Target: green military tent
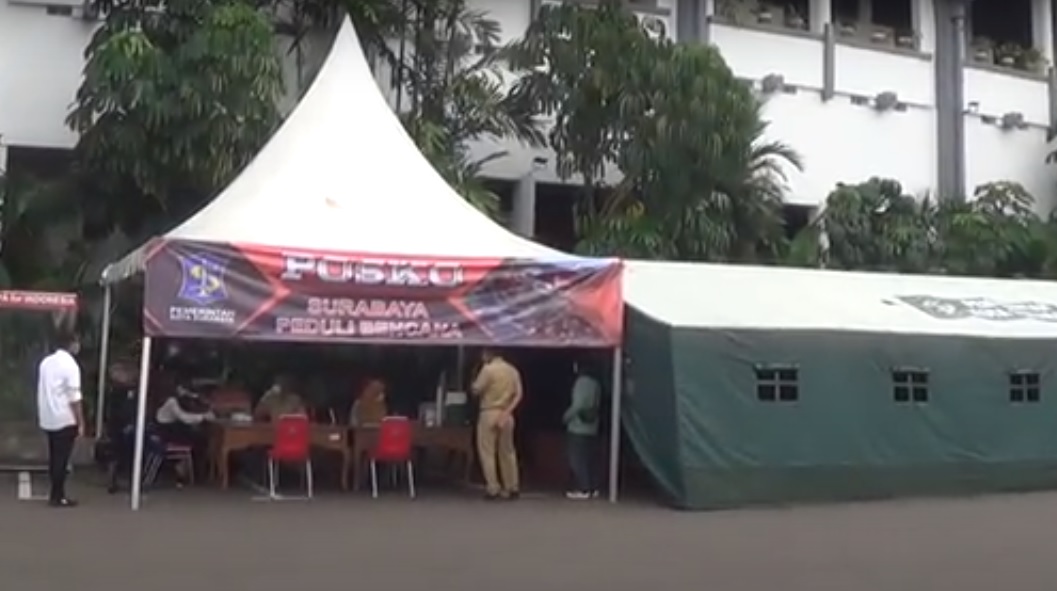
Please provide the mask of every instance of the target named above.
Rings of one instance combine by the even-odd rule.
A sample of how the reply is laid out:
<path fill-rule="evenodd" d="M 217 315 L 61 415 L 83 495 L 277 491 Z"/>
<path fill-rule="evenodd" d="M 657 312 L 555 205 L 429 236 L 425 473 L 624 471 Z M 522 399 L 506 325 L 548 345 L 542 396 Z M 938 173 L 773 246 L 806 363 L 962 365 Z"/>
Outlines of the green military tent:
<path fill-rule="evenodd" d="M 627 266 L 625 285 L 627 307 L 625 425 L 638 455 L 676 507 L 700 509 L 756 504 L 1032 489 L 1057 486 L 1057 283 L 742 266 L 631 261 Z"/>

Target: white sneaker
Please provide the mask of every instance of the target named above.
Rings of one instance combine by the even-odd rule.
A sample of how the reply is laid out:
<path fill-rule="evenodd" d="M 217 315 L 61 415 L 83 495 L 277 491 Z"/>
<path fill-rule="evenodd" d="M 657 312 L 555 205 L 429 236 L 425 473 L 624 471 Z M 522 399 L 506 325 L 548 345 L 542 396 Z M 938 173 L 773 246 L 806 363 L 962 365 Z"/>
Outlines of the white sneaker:
<path fill-rule="evenodd" d="M 590 493 L 575 491 L 570 491 L 566 493 L 566 498 L 570 500 L 587 500 L 591 498 Z"/>

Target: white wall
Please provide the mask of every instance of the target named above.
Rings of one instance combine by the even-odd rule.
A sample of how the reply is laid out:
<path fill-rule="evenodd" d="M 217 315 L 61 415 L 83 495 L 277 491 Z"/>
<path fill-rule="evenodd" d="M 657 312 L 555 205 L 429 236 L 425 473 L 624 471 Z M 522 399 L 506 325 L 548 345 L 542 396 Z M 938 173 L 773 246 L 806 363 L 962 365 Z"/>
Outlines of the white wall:
<path fill-rule="evenodd" d="M 1040 79 L 1015 76 L 969 66 L 965 71 L 965 97 L 968 109 L 966 117 L 966 186 L 970 192 L 978 185 L 998 180 L 1013 180 L 1021 183 L 1036 197 L 1038 213 L 1047 214 L 1057 205 L 1057 166 L 1045 164 L 1045 158 L 1051 147 L 1047 147 L 1046 132 L 1049 121 L 1048 84 Z M 1017 111 L 1024 116 L 1025 128 L 1005 130 L 999 124 L 1003 114 Z"/>
<path fill-rule="evenodd" d="M 822 101 L 823 73 L 823 43 L 821 38 L 780 34 L 716 24 L 711 27 L 712 38 L 737 76 L 758 81 L 768 74 L 781 74 L 787 84 L 796 88 L 796 94 L 780 93 L 765 97 L 765 114 L 770 123 L 767 138 L 781 141 L 793 147 L 803 157 L 804 171 L 789 173 L 789 202 L 818 206 L 839 182 L 856 183 L 875 175 L 897 179 L 911 192 L 924 193 L 936 185 L 936 155 L 933 69 L 931 60 L 837 44 L 835 52 L 835 96 L 830 101 Z M 869 98 L 886 91 L 895 92 L 907 106 L 906 110 L 879 112 L 870 105 L 853 104 L 851 96 Z"/>
<path fill-rule="evenodd" d="M 930 110 L 909 109 L 904 112 L 877 113 L 873 108 L 851 104 L 849 97 L 839 96 L 824 104 L 817 93 L 802 91 L 795 95 L 777 95 L 767 100 L 765 107 L 766 116 L 771 122 L 767 136 L 771 139 L 783 141 L 797 150 L 803 159 L 804 169 L 802 173 L 790 172 L 788 202 L 806 205 L 817 205 L 822 203 L 838 182 L 855 183 L 877 176 L 899 180 L 907 191 L 917 194 L 923 193 L 935 186 L 936 178 L 935 116 Z"/>
<path fill-rule="evenodd" d="M 43 7 L 19 6 L 0 0 L 0 135 L 5 144 L 45 147 L 72 147 L 77 138 L 63 123 L 80 82 L 83 63 L 82 55 L 93 31 L 93 24 L 67 16 L 49 16 Z"/>
<path fill-rule="evenodd" d="M 804 157 L 805 171 L 790 174 L 790 201 L 805 204 L 820 204 L 838 181 L 855 182 L 874 176 L 890 177 L 901 182 L 907 190 L 919 194 L 934 191 L 937 183 L 935 72 L 932 58 L 837 44 L 835 52 L 835 99 L 824 103 L 821 98 L 823 70 L 821 38 L 802 35 L 788 35 L 716 24 L 711 26 L 711 38 L 738 76 L 758 81 L 768 74 L 782 74 L 787 84 L 797 87 L 797 94 L 778 94 L 767 98 L 765 114 L 771 122 L 768 137 L 788 143 Z M 1045 164 L 1047 149 L 1046 127 L 1049 123 L 1048 89 L 1045 80 L 1024 75 L 967 67 L 965 71 L 965 99 L 978 113 L 966 115 L 966 186 L 970 192 L 979 184 L 1007 179 L 1021 183 L 1037 197 L 1039 213 L 1048 213 L 1057 203 L 1057 166 Z M 896 92 L 906 111 L 878 113 L 868 105 L 853 105 L 850 96 L 869 98 L 886 91 Z M 1007 112 L 1023 113 L 1027 129 L 1004 130 L 994 122 L 984 123 L 984 116 L 999 120 Z"/>
<path fill-rule="evenodd" d="M 83 54 L 97 25 L 74 16 L 49 16 L 44 7 L 11 4 L 6 0 L 0 0 L 0 140 L 7 145 L 72 148 L 76 142 L 76 136 L 64 123 L 81 81 L 84 62 Z M 297 64 L 288 39 L 280 39 L 276 50 L 283 58 L 283 77 L 287 92 L 280 106 L 285 113 L 293 108 L 299 95 L 297 88 Z M 305 42 L 304 64 L 309 73 L 320 64 L 329 46 L 329 40 L 310 35 Z"/>
<path fill-rule="evenodd" d="M 796 93 L 770 96 L 764 109 L 771 122 L 769 137 L 789 143 L 803 155 L 807 169 L 790 177 L 791 200 L 807 204 L 819 204 L 838 181 L 855 182 L 877 174 L 900 180 L 909 191 L 924 192 L 936 186 L 935 78 L 931 59 L 838 44 L 836 51 L 836 98 L 822 102 L 823 46 L 819 37 L 786 35 L 714 24 L 710 35 L 738 76 L 757 80 L 776 72 L 798 89 Z M 0 134 L 6 144 L 60 147 L 71 147 L 76 139 L 63 123 L 81 76 L 82 54 L 94 26 L 74 17 L 47 15 L 44 8 L 10 5 L 8 0 L 0 0 Z M 1011 180 L 1023 183 L 1040 199 L 1042 211 L 1057 203 L 1057 167 L 1044 165 L 1047 148 L 1044 129 L 1049 119 L 1047 89 L 1043 80 L 967 67 L 965 85 L 966 101 L 978 104 L 978 115 L 967 115 L 967 187 L 994 180 Z M 503 178 L 517 178 L 532 168 L 533 158 L 546 157 L 550 164 L 537 175 L 543 181 L 557 181 L 549 150 L 534 150 L 509 141 L 499 144 L 483 143 L 474 150 L 479 156 L 503 149 L 510 155 L 491 164 L 486 173 Z M 485 10 L 502 23 L 504 42 L 519 37 L 530 23 L 530 0 L 470 0 L 475 7 Z M 883 91 L 894 91 L 907 106 L 906 111 L 878 113 L 868 105 L 852 105 L 851 95 L 869 98 Z M 981 115 L 999 118 L 1010 110 L 1024 113 L 1028 129 L 1006 131 L 983 121 Z M 932 22 L 924 22 L 924 38 L 931 38 Z M 676 0 L 660 0 L 660 4 L 674 11 Z M 293 63 L 287 62 L 287 80 L 293 83 Z M 931 21 L 932 10 L 921 10 L 926 21 Z M 283 107 L 294 105 L 289 98 Z"/>

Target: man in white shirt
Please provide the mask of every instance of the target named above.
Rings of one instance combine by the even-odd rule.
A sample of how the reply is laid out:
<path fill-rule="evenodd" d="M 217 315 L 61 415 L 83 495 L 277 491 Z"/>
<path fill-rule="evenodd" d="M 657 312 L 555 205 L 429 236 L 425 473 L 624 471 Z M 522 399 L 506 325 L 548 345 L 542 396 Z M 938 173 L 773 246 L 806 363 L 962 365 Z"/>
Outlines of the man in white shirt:
<path fill-rule="evenodd" d="M 76 335 L 71 334 L 60 337 L 59 348 L 39 364 L 37 398 L 39 425 L 47 436 L 49 453 L 49 475 L 51 483 L 49 502 L 53 507 L 72 507 L 77 503 L 67 497 L 65 487 L 69 462 L 77 436 L 84 436 L 84 420 L 82 407 L 81 370 L 75 358 L 80 349 L 80 343 Z"/>

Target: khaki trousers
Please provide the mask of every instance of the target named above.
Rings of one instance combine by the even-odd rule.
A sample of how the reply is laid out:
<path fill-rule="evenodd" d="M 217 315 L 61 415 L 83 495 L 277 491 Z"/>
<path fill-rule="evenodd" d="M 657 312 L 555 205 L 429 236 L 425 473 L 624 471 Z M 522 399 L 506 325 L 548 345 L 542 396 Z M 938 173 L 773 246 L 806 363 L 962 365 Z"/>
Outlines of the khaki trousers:
<path fill-rule="evenodd" d="M 514 442 L 514 424 L 512 419 L 505 425 L 500 425 L 500 420 L 503 415 L 502 411 L 492 410 L 485 410 L 480 413 L 477 426 L 477 444 L 479 459 L 488 494 L 519 492 L 519 478 L 517 457 Z M 503 486 L 501 486 L 499 476 L 501 477 Z"/>

